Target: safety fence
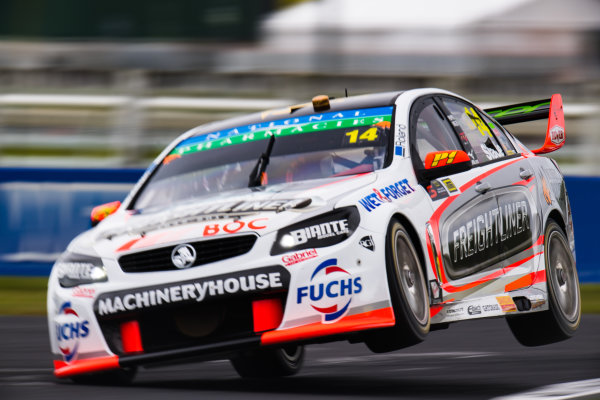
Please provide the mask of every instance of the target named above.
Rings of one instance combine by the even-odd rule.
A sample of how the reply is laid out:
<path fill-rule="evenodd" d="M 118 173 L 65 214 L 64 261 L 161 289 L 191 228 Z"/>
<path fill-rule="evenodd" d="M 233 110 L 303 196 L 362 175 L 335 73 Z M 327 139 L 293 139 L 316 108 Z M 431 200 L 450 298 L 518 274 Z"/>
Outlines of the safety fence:
<path fill-rule="evenodd" d="M 42 276 L 48 275 L 54 261 L 66 247 L 72 238 L 90 227 L 90 212 L 94 206 L 116 200 L 122 200 L 144 171 L 139 169 L 98 169 L 0 168 L 0 275 Z M 580 282 L 600 282 L 600 264 L 594 250 L 596 245 L 596 228 L 600 227 L 600 216 L 593 203 L 600 198 L 600 177 L 567 176 L 565 180 L 571 202 L 576 238 L 577 264 Z"/>

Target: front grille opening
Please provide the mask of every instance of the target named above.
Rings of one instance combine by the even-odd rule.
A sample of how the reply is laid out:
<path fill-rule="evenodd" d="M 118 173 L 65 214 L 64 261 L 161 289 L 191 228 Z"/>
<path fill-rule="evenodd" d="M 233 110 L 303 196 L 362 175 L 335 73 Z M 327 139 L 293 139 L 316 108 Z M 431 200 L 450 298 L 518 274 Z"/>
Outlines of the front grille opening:
<path fill-rule="evenodd" d="M 137 311 L 132 313 L 99 321 L 105 338 L 109 346 L 114 353 L 120 355 L 125 354 L 120 333 L 120 327 L 123 322 L 134 320 L 138 321 L 139 325 L 144 353 L 149 353 L 215 343 L 255 336 L 252 303 L 257 298 L 244 297 L 198 304 L 193 304 L 175 307 L 171 307 L 158 311 Z M 275 295 L 284 305 L 287 292 L 280 292 Z M 272 293 L 268 298 L 274 298 Z"/>
<path fill-rule="evenodd" d="M 208 240 L 190 243 L 196 252 L 196 259 L 192 266 L 194 267 L 242 255 L 250 251 L 258 238 L 254 235 L 242 235 L 240 236 Z M 171 255 L 176 245 L 129 254 L 123 256 L 119 258 L 119 263 L 123 271 L 129 273 L 177 270 L 171 259 Z"/>

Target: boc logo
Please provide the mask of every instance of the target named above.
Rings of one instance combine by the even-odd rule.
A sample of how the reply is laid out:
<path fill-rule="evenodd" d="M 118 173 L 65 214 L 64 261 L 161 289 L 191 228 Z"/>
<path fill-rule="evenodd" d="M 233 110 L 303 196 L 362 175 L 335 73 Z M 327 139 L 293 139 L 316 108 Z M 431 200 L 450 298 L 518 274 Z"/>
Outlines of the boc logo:
<path fill-rule="evenodd" d="M 349 309 L 354 294 L 359 294 L 362 290 L 361 277 L 354 277 L 344 269 L 337 265 L 337 259 L 328 259 L 320 264 L 313 272 L 308 286 L 299 287 L 297 290 L 297 304 L 308 303 L 313 309 L 322 314 L 322 323 L 332 323 L 338 321 L 346 315 Z"/>
<path fill-rule="evenodd" d="M 58 341 L 59 349 L 63 355 L 65 361 L 68 362 L 72 361 L 77 354 L 80 340 L 86 338 L 89 334 L 89 321 L 81 319 L 74 309 L 71 306 L 71 302 L 66 302 L 61 305 L 58 315 L 55 320 L 56 336 Z"/>

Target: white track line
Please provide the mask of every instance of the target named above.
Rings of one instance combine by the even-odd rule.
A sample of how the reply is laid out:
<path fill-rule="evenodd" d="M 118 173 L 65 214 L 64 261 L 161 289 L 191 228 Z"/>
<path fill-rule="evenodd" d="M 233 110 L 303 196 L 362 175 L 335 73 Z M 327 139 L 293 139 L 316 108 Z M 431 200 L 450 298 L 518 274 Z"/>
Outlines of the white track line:
<path fill-rule="evenodd" d="M 591 380 L 586 380 L 562 383 L 546 386 L 526 392 L 519 393 L 512 395 L 504 396 L 495 398 L 491 400 L 564 400 L 571 399 L 594 398 L 600 397 L 600 379 L 589 379 Z"/>
<path fill-rule="evenodd" d="M 431 353 L 403 353 L 381 354 L 373 354 L 361 356 L 334 357 L 330 358 L 323 358 L 314 360 L 319 363 L 336 364 L 343 363 L 349 363 L 361 361 L 374 361 L 394 359 L 413 358 L 445 358 L 458 359 L 471 358 L 488 357 L 497 355 L 499 353 L 487 352 L 435 352 Z"/>

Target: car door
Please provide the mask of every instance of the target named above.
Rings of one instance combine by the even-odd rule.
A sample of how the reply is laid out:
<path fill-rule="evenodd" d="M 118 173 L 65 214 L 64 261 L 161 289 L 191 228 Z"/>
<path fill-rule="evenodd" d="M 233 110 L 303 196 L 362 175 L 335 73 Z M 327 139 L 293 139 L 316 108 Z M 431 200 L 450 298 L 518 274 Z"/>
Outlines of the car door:
<path fill-rule="evenodd" d="M 512 255 L 506 256 L 516 247 L 524 247 L 519 252 L 525 251 L 532 237 L 522 240 L 530 231 L 534 209 L 528 189 L 520 188 L 519 181 L 511 178 L 525 165 L 512 165 L 519 163 L 518 156 L 511 143 L 500 143 L 479 112 L 470 104 L 451 96 L 435 96 L 421 99 L 414 103 L 411 113 L 411 131 L 413 135 L 411 156 L 417 177 L 423 177 L 424 166 L 423 161 L 429 152 L 456 149 L 465 151 L 469 156 L 472 166 L 465 170 L 448 174 L 441 168 L 439 175 L 428 173 L 428 179 L 418 179 L 429 191 L 434 212 L 430 221 L 432 253 L 435 275 L 441 285 L 444 298 L 463 299 L 469 297 L 477 297 L 498 292 L 497 288 L 489 286 L 503 275 Z"/>

